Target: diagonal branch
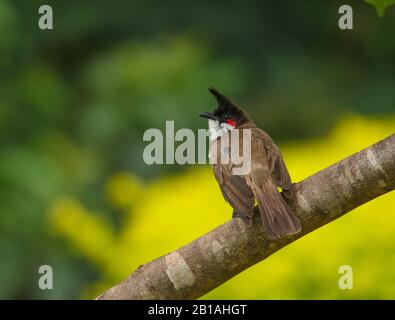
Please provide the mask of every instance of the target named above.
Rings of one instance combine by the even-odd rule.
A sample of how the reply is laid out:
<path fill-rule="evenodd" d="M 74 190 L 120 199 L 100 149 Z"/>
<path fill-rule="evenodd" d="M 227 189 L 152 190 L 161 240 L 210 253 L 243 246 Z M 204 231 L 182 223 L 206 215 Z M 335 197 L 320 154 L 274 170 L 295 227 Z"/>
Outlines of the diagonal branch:
<path fill-rule="evenodd" d="M 194 299 L 202 296 L 256 263 L 266 258 L 278 250 L 308 233 L 338 218 L 357 207 L 377 197 L 395 189 L 395 133 L 389 137 L 309 177 L 295 185 L 295 199 L 291 200 L 289 204 L 296 213 L 302 224 L 302 233 L 275 241 L 269 240 L 264 234 L 259 215 L 255 213 L 255 220 L 252 226 L 248 228 L 240 219 L 232 219 L 203 236 L 173 252 L 159 258 L 140 267 L 127 279 L 102 294 L 98 299 Z"/>

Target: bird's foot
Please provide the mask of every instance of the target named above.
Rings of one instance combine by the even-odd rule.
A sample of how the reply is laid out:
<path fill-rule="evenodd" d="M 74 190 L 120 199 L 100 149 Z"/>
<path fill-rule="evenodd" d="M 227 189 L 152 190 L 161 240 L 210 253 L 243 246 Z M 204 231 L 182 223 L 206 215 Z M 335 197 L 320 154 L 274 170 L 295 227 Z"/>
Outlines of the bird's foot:
<path fill-rule="evenodd" d="M 251 226 L 253 222 L 252 215 L 241 213 L 239 213 L 235 211 L 233 211 L 232 216 L 232 218 L 238 218 L 242 220 L 243 222 L 249 226 Z"/>

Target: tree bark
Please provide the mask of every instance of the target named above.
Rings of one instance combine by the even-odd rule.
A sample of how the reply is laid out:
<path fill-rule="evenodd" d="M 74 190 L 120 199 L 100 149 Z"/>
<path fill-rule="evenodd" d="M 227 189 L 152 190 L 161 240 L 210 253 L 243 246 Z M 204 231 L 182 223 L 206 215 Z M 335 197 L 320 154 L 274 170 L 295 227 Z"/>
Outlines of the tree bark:
<path fill-rule="evenodd" d="M 295 190 L 294 197 L 289 203 L 302 223 L 302 233 L 274 241 L 269 239 L 265 236 L 259 214 L 255 214 L 253 226 L 248 227 L 240 219 L 232 219 L 203 236 L 177 250 L 139 267 L 130 277 L 110 289 L 96 299 L 196 299 L 207 293 L 244 270 L 264 259 L 283 247 L 310 232 L 338 218 L 357 207 L 379 196 L 395 189 L 395 133 L 389 137 L 313 175 L 294 185 Z"/>

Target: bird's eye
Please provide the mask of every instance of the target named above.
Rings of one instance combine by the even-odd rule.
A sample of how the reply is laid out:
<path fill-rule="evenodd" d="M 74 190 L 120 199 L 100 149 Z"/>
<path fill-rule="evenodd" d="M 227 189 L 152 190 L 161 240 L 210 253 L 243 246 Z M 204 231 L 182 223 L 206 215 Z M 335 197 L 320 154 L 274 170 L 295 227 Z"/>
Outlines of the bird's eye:
<path fill-rule="evenodd" d="M 228 114 L 224 114 L 224 119 L 228 119 L 229 118 Z"/>

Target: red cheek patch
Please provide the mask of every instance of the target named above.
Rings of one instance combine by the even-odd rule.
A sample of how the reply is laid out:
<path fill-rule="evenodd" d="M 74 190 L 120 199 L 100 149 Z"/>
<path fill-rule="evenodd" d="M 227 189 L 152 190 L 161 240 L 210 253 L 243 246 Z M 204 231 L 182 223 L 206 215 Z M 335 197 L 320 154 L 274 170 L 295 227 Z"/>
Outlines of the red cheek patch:
<path fill-rule="evenodd" d="M 229 119 L 225 121 L 227 122 L 226 123 L 234 127 L 236 127 L 236 124 L 233 120 Z"/>

